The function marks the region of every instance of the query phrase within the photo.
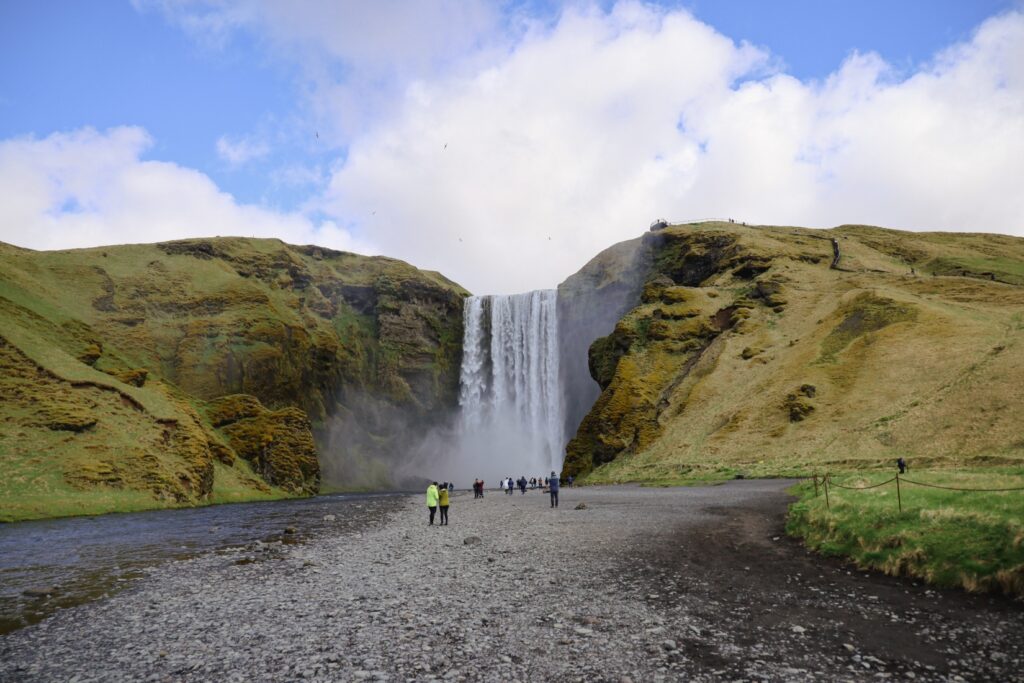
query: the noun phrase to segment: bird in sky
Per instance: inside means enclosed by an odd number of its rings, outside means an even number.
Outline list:
[[[448,144],[446,143],[445,142],[443,149],[443,151],[447,149]]]

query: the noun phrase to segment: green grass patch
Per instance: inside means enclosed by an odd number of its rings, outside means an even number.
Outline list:
[[[822,342],[819,362],[835,362],[835,356],[857,339],[896,323],[916,320],[917,310],[912,306],[866,293],[860,295],[848,305],[844,319],[836,326]]]
[[[812,482],[803,482],[793,489],[799,500],[791,505],[786,532],[804,539],[808,546],[826,555],[849,557],[861,568],[879,570],[891,575],[919,578],[939,587],[961,587],[972,592],[997,592],[1024,597],[1024,491],[953,491],[912,485],[909,480],[943,486],[981,489],[1024,487],[1024,470],[1003,468],[976,472],[960,471],[923,471],[911,473],[900,485],[901,513],[895,483],[866,490],[851,491],[830,486],[827,500],[820,485],[817,497]],[[891,479],[892,472],[833,474],[834,483],[863,488]]]
[[[942,257],[931,260],[927,265],[928,270],[937,275],[960,276],[982,279],[995,279],[1006,283],[1019,285],[1024,284],[1024,263],[1019,260],[1010,258],[956,257]]]
[[[756,463],[743,464],[708,461],[697,464],[688,464],[645,460],[635,457],[619,457],[596,468],[586,475],[577,480],[581,485],[603,485],[633,483],[650,487],[700,486],[720,484],[730,480],[748,478],[793,478],[805,476],[807,472],[806,468],[795,469]]]
[[[168,400],[161,394],[148,388],[142,389],[128,385],[75,359],[58,347],[49,343],[44,339],[22,327],[11,325],[3,330],[2,336],[38,366],[44,368],[58,378],[74,384],[86,384],[115,391],[128,398],[144,409],[157,419],[176,419],[178,414]]]
[[[197,503],[187,502],[178,503],[153,496],[150,492],[118,487],[98,486],[83,490],[67,485],[57,468],[49,467],[39,458],[34,462],[26,462],[0,486],[0,523],[52,518],[134,512],[157,509],[195,507],[210,504],[234,503],[284,499],[298,497],[279,488],[266,486],[244,461],[237,462],[233,468],[215,462],[215,476],[213,488],[208,498]]]
[[[239,459],[231,468],[219,462],[214,463],[214,480],[212,489],[207,502],[211,504],[246,502],[269,500],[277,500],[297,497],[280,488],[267,485],[252,470],[246,461]]]

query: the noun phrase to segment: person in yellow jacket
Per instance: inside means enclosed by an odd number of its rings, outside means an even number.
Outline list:
[[[429,525],[433,525],[436,512],[439,500],[439,494],[437,482],[435,481],[427,488],[426,497],[426,503],[429,510]]]
[[[440,525],[448,525],[449,496],[449,490],[448,483],[444,482],[441,487],[439,496],[440,518]]]

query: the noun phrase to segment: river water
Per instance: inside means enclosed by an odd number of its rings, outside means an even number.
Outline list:
[[[257,541],[301,542],[322,533],[361,528],[395,506],[400,494],[332,494],[305,499],[211,506],[200,508],[153,511],[0,524],[0,635],[36,622],[58,610],[112,594],[144,574],[146,569],[167,561],[245,545]],[[55,588],[50,596],[32,594]]]

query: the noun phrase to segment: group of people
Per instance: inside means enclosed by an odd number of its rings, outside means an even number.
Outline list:
[[[535,489],[539,487],[548,489],[552,509],[558,507],[558,496],[561,482],[556,472],[552,471],[550,477],[542,477],[527,479],[524,475],[517,480],[508,477],[501,480],[499,487],[509,495],[513,494],[514,488],[518,487],[524,496],[527,489]],[[439,525],[447,525],[450,503],[450,495],[454,488],[453,483],[445,482],[439,485],[435,480],[428,486],[426,494],[426,502],[429,513],[429,525],[434,525],[436,512],[440,509],[440,518]],[[484,494],[484,480],[476,479],[473,483],[474,498],[482,498]],[[574,478],[570,476],[566,480],[567,485],[571,486]]]
[[[538,477],[527,480],[525,476],[520,477],[517,481],[509,477],[502,479],[498,487],[508,495],[512,495],[516,487],[525,495],[527,488],[533,490],[539,487],[543,489],[550,488],[552,479],[558,479],[553,471],[551,477]],[[567,479],[566,485],[571,486],[574,478],[570,475]],[[478,480],[481,486],[481,492],[479,497],[482,497],[482,481]]]
[[[454,486],[448,482],[444,482],[439,489],[438,484],[435,480],[427,489],[426,496],[426,501],[429,512],[429,525],[434,525],[435,515],[439,507],[440,509],[440,520],[439,525],[448,525],[448,513],[450,505],[450,494]]]

